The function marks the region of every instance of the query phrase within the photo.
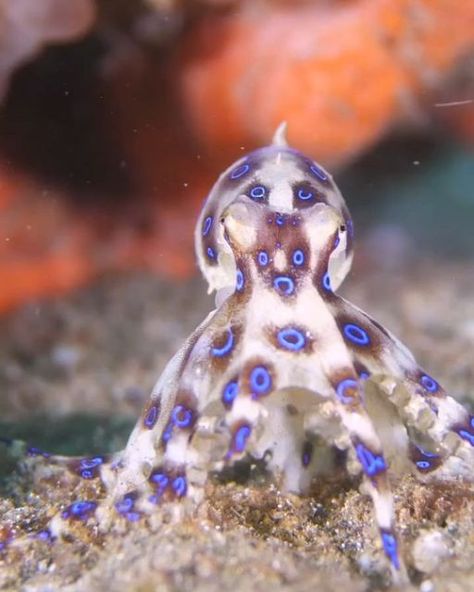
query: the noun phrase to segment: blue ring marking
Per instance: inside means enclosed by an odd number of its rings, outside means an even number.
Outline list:
[[[424,460],[420,460],[416,462],[416,466],[421,470],[426,470],[430,468],[431,468],[431,463],[428,461]]]
[[[323,287],[326,291],[331,292],[332,292],[332,290],[330,280],[329,272],[326,272],[323,277],[322,282]]]
[[[212,260],[216,259],[216,254],[215,250],[211,247],[208,247],[206,251],[208,258]]]
[[[95,511],[97,504],[96,502],[88,501],[76,501],[69,506],[62,512],[61,516],[65,519],[69,518],[80,519],[86,519],[91,513]]]
[[[169,483],[169,478],[165,473],[161,472],[155,472],[157,473],[153,473],[150,477],[149,480],[156,485],[156,487],[159,492],[163,492],[167,487]]]
[[[338,234],[335,238],[334,242],[333,249],[336,249],[340,242],[340,238]]]
[[[136,522],[140,520],[141,516],[140,512],[132,511],[125,514],[126,519],[131,522]]]
[[[287,296],[292,295],[295,289],[295,284],[292,278],[288,276],[278,276],[274,278],[273,284],[274,288],[284,295]]]
[[[346,395],[346,391],[349,389],[357,389],[358,385],[356,380],[351,378],[347,378],[342,380],[336,387],[336,394],[339,400],[344,404],[349,404],[354,402],[354,397]]]
[[[306,337],[302,331],[292,327],[288,327],[283,329],[279,330],[277,335],[278,343],[284,348],[290,351],[299,351],[303,349],[306,345]]]
[[[365,346],[370,344],[370,338],[368,333],[364,329],[357,325],[352,323],[345,324],[343,329],[344,335],[348,340],[357,345]]]
[[[238,385],[237,381],[233,380],[228,382],[223,391],[222,396],[222,401],[225,406],[231,406],[238,393]]]
[[[49,453],[44,451],[37,447],[32,446],[27,449],[27,455],[30,456],[43,456],[44,458],[48,458],[52,455]]]
[[[176,405],[172,412],[172,420],[175,425],[179,428],[185,428],[190,426],[192,422],[193,418],[193,414],[192,410],[188,409],[183,405]]]
[[[208,235],[212,226],[213,221],[213,217],[212,216],[208,216],[204,221],[202,231],[202,236],[204,237]]]
[[[80,464],[80,468],[83,469],[91,469],[101,465],[104,461],[104,457],[98,456],[97,457],[81,459]]]
[[[276,216],[275,221],[278,226],[284,226],[286,220],[284,215],[278,213]]]
[[[80,475],[82,478],[87,480],[92,479],[97,476],[96,475],[95,472],[89,469],[85,469],[80,472]]]
[[[365,371],[361,371],[359,375],[359,378],[362,380],[366,380],[370,377],[370,373]]]
[[[232,180],[235,180],[240,178],[248,173],[250,169],[250,165],[248,164],[243,164],[233,169],[233,170],[230,174],[229,178]]]
[[[469,424],[470,422],[470,426],[474,429],[474,416],[471,416],[470,419]]]
[[[294,265],[299,267],[303,265],[305,261],[305,257],[304,253],[301,249],[297,249],[293,252],[292,257],[292,261]]]
[[[268,370],[264,366],[260,365],[253,368],[250,374],[250,386],[253,394],[257,396],[265,395],[270,391],[272,384],[272,379],[270,374]]]
[[[428,391],[432,393],[436,393],[439,389],[439,385],[433,378],[426,374],[423,374],[420,378],[420,384]]]
[[[314,192],[307,190],[303,187],[302,187],[298,189],[297,194],[298,199],[299,199],[303,201],[308,201],[315,198]]]
[[[226,343],[221,347],[212,346],[211,350],[211,354],[215,357],[223,357],[227,355],[232,351],[234,344],[234,336],[231,327],[227,331],[227,338]]]
[[[262,185],[256,185],[250,190],[249,195],[250,198],[255,201],[259,201],[263,199],[267,194],[267,190],[268,191],[266,187]]]
[[[313,445],[309,442],[305,442],[304,447],[303,445],[302,463],[304,467],[308,467],[312,459],[313,451]]]
[[[356,445],[356,452],[358,459],[361,464],[364,471],[369,477],[373,477],[387,469],[387,466],[383,457],[383,456],[374,454],[371,450],[366,447],[361,443]]]
[[[234,452],[240,453],[244,451],[247,441],[251,433],[251,428],[248,424],[244,424],[239,427],[234,434],[233,439],[233,443],[232,447]]]
[[[174,425],[172,421],[170,421],[163,432],[162,436],[162,440],[164,444],[167,444],[170,439],[171,439]]]
[[[392,533],[386,531],[382,531],[381,535],[384,551],[386,555],[396,570],[400,570],[400,566],[398,554],[398,545],[397,541],[395,537]]]
[[[354,237],[354,226],[353,221],[351,218],[347,218],[346,223],[347,230],[348,234],[351,239]]]
[[[263,267],[267,265],[269,261],[269,257],[267,253],[268,252],[261,250],[258,254],[257,260],[259,265],[262,267]]]
[[[311,163],[310,167],[309,167],[311,172],[320,180],[324,182],[328,181],[328,177],[327,175],[319,166],[314,163]]]
[[[182,497],[186,495],[187,491],[187,482],[185,477],[183,476],[177,476],[172,482],[172,487],[178,497]]]
[[[115,507],[118,513],[122,514],[126,514],[132,510],[134,506],[135,501],[132,496],[126,494],[123,498],[115,503]]]
[[[144,420],[144,424],[148,429],[152,429],[157,421],[159,410],[157,405],[152,405],[149,409],[146,415]]]
[[[468,431],[464,429],[460,429],[458,432],[459,436],[469,442],[471,446],[474,446],[474,434],[473,434]]]
[[[239,293],[243,289],[245,284],[245,280],[243,272],[238,268],[237,267],[236,276],[236,288]]]
[[[50,530],[47,528],[37,533],[34,537],[35,538],[39,540],[50,542],[52,542],[55,538],[52,534]]]

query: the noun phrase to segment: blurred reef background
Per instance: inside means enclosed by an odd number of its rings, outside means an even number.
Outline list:
[[[84,454],[120,449],[163,366],[213,305],[195,268],[192,236],[200,205],[220,171],[249,150],[269,143],[277,124],[286,119],[290,143],[331,169],[353,215],[356,229],[356,262],[343,293],[400,336],[429,371],[472,411],[474,401],[474,1],[441,0],[0,0],[0,437],[22,438],[53,452]],[[167,546],[158,548],[143,532],[107,556],[75,546],[62,561],[55,557],[56,573],[41,575],[36,555],[25,568],[15,564],[0,574],[0,588],[18,590],[23,582],[73,590],[248,590],[308,590],[334,590],[350,583],[354,590],[369,589],[354,562],[370,523],[368,508],[351,487],[330,485],[315,493],[315,501],[285,501],[271,489],[268,499],[253,490],[230,490],[208,508],[212,528],[193,535],[186,524],[176,531],[183,554],[177,561],[170,531]],[[443,529],[458,563],[417,566],[427,576],[441,569],[439,590],[473,589],[472,551],[473,510],[447,489],[431,499],[429,489],[403,483],[398,506],[414,505],[400,520],[412,543],[421,527]],[[9,500],[35,505],[17,482],[1,480],[0,516],[21,516]],[[223,544],[213,526],[229,521],[231,533]],[[344,548],[342,533],[350,529],[360,547]],[[281,522],[267,531],[260,525],[274,520],[277,506]],[[136,571],[134,555],[142,569],[133,586],[127,578]],[[236,571],[229,574],[228,555],[235,553]],[[259,549],[261,564],[251,564],[254,547]]]
[[[464,2],[455,11],[447,0],[43,0],[2,0],[0,10],[0,311],[7,311],[32,298],[59,295],[110,271],[146,269],[167,277],[186,278],[195,273],[192,246],[192,228],[201,203],[217,174],[245,151],[267,144],[280,121],[288,121],[290,143],[325,164],[335,173],[355,218],[357,228],[385,244],[386,256],[426,248],[439,255],[470,255],[474,248],[470,220],[474,213],[472,185],[474,130],[474,2]]]

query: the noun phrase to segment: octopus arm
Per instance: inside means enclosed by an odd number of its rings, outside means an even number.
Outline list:
[[[472,468],[474,461],[474,420],[459,402],[449,395],[441,385],[417,363],[415,357],[402,342],[383,326],[358,308],[346,301],[340,299],[332,305],[336,318],[343,319],[339,324],[344,338],[353,355],[354,365],[362,378],[366,380],[366,406],[370,415],[375,418],[377,429],[391,458],[401,472],[409,466],[424,478],[450,479],[454,477],[474,481],[474,474]]]

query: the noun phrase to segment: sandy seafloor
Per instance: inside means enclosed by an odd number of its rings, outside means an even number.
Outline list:
[[[119,520],[110,534],[104,536],[87,527],[78,527],[72,538],[52,545],[37,541],[21,551],[10,549],[0,557],[0,589],[29,591],[204,591],[283,590],[291,592],[349,590],[353,592],[382,589],[388,580],[368,498],[359,493],[359,479],[340,472],[314,484],[310,496],[283,495],[258,467],[250,467],[247,476],[238,473],[238,484],[229,477],[210,481],[205,501],[178,521],[171,508],[158,508],[152,521],[129,525]],[[28,305],[0,321],[0,389],[1,435],[25,438],[48,450],[77,454],[113,450],[122,446],[148,393],[170,355],[211,308],[201,280],[173,286],[150,276],[138,275],[105,278],[70,296]],[[421,364],[472,411],[474,407],[474,265],[423,259],[407,267],[371,269],[364,264],[352,273],[343,294],[393,330],[416,354]],[[395,486],[395,502],[404,551],[416,590],[448,592],[474,590],[474,488],[458,482],[426,487],[407,477]],[[28,531],[40,527],[55,508],[71,501],[74,493],[61,487],[61,475],[32,492],[28,473],[14,472],[7,462],[2,463],[0,522]]]

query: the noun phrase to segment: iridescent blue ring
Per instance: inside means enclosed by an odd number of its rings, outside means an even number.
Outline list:
[[[328,176],[327,175],[319,166],[314,163],[312,163],[309,168],[312,173],[320,180],[324,182],[328,180]]]
[[[267,265],[269,261],[269,258],[267,252],[262,250],[258,254],[258,259],[257,257],[258,263],[259,265],[263,267]]]
[[[269,371],[265,367],[260,365],[253,368],[250,374],[250,386],[253,394],[258,395],[256,396],[267,394],[271,388],[272,384],[272,380]]]
[[[81,459],[80,464],[80,468],[85,469],[91,469],[103,464],[105,458],[98,456],[97,457]]]
[[[434,393],[438,391],[439,389],[439,385],[433,378],[426,374],[423,374],[420,378],[420,382],[423,387],[428,391]]]
[[[293,264],[297,266],[301,266],[303,265],[305,261],[305,257],[304,252],[300,249],[296,249],[293,253],[292,258]]]
[[[190,426],[192,422],[193,418],[193,414],[192,410],[188,409],[183,405],[179,404],[173,409],[172,416],[172,420],[175,425],[179,428],[185,428]]]
[[[153,473],[150,477],[150,481],[156,485],[158,489],[162,491],[168,486],[169,482],[169,477],[165,474],[161,472],[155,472],[157,473]]]
[[[245,283],[245,280],[243,272],[238,268],[237,267],[236,276],[236,287],[237,291],[241,292],[243,288]]]
[[[416,466],[421,470],[426,470],[430,468],[431,467],[431,463],[425,460],[421,460],[416,462]]]
[[[233,437],[233,448],[235,452],[240,453],[244,451],[247,441],[251,433],[251,427],[247,424],[242,424],[236,431]]]
[[[400,570],[400,564],[398,554],[398,545],[395,536],[391,533],[386,531],[382,531],[381,535],[384,551],[386,555],[390,560],[395,569]]]
[[[209,259],[213,260],[216,258],[216,254],[214,249],[213,248],[209,246],[206,251],[207,255]]]
[[[248,164],[242,164],[234,169],[230,174],[230,179],[235,180],[240,178],[248,173],[250,169],[250,165]]]
[[[149,429],[153,428],[157,420],[158,416],[158,408],[156,405],[152,405],[149,409],[145,417],[144,422],[145,426]]]
[[[299,188],[297,192],[297,196],[300,200],[304,201],[308,201],[314,198],[314,192],[307,190],[304,188]]]
[[[368,448],[361,443],[356,445],[356,453],[359,461],[364,471],[369,477],[373,477],[382,472],[386,470],[387,466],[384,459],[382,455],[376,455]]]
[[[287,276],[276,276],[273,282],[274,288],[278,290],[281,293],[286,296],[293,294],[295,287],[294,281],[291,277]]]
[[[290,351],[300,351],[305,347],[306,343],[306,338],[303,332],[298,329],[292,327],[288,327],[283,329],[279,330],[277,335],[278,343],[284,348]]]
[[[204,221],[203,225],[202,234],[204,237],[208,235],[210,230],[212,226],[213,221],[213,217],[212,216],[208,216]]]
[[[234,344],[234,337],[233,332],[231,327],[227,331],[227,338],[225,343],[222,347],[214,346],[211,349],[211,354],[215,357],[222,357],[228,355],[232,351]]]
[[[238,384],[236,380],[232,380],[227,383],[223,390],[222,395],[222,400],[225,406],[231,406],[238,393]]]
[[[354,397],[346,395],[347,389],[357,389],[358,385],[356,380],[351,378],[347,378],[338,383],[336,389],[336,393],[339,400],[344,404],[349,404],[354,401]]]
[[[330,279],[329,272],[326,272],[323,277],[322,284],[324,289],[329,292],[332,292],[331,284]]]
[[[182,497],[186,495],[187,489],[187,482],[185,477],[181,475],[175,478],[172,482],[172,487],[178,497]]]
[[[267,189],[265,186],[261,185],[257,185],[253,187],[252,187],[249,193],[250,198],[256,201],[259,201],[265,197],[267,193]]]
[[[345,324],[343,329],[344,335],[348,340],[357,345],[365,346],[370,344],[370,338],[368,333],[364,329],[357,325],[352,323]]]

